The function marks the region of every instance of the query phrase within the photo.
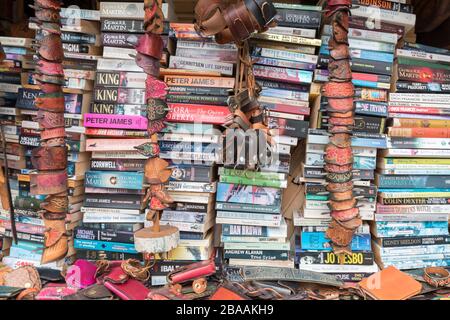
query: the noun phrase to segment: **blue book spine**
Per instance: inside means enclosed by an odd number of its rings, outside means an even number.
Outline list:
[[[325,237],[325,232],[301,232],[301,249],[304,250],[332,251],[331,250],[330,240]],[[356,234],[353,238],[351,244],[351,250],[358,251],[371,251],[371,234]]]
[[[125,243],[112,242],[100,241],[90,240],[74,239],[74,248],[77,249],[103,250],[106,251],[124,253],[129,253],[134,254],[139,253],[135,250],[134,243],[129,243],[131,244]]]
[[[126,189],[138,190],[142,190],[143,186],[143,178],[144,176],[142,172],[127,172],[123,171],[119,172],[115,171],[87,171],[85,175],[85,187],[105,188]]]
[[[220,202],[228,202],[237,203],[252,204],[267,205],[276,206],[281,203],[281,189],[276,188],[264,187],[260,187],[248,185],[243,185],[223,183],[218,183],[216,196],[216,200]]]
[[[220,145],[210,143],[192,142],[167,141],[166,141],[159,141],[159,144],[161,152],[188,152],[209,153],[213,153],[220,149]]]
[[[353,58],[383,62],[389,63],[393,63],[394,59],[394,55],[390,53],[376,51],[372,51],[359,49],[351,49],[350,47],[350,56]],[[329,51],[327,47],[327,46],[322,45],[320,49],[320,54],[322,54],[328,56],[330,55]]]
[[[403,189],[385,188],[381,188],[380,187],[379,192],[418,192],[416,193],[425,192],[450,192],[450,189],[421,189],[423,188],[415,189]]]
[[[352,82],[355,86],[360,87],[373,88],[377,88],[379,87],[379,83],[377,82],[361,80],[353,79]]]
[[[377,116],[383,117],[387,117],[388,115],[388,107],[386,103],[378,103],[362,101],[356,101],[355,104],[355,112],[358,114],[363,114]]]
[[[3,47],[5,54],[14,54],[25,55],[29,52],[27,52],[27,48],[17,47],[13,47],[5,46]]]
[[[376,158],[370,157],[365,157],[355,156],[354,159],[354,163],[353,165],[354,169],[363,170],[374,170],[376,167]]]
[[[380,149],[386,149],[387,147],[387,143],[385,138],[378,139],[368,138],[357,137],[353,137],[352,140],[352,146],[363,147],[370,147]]]
[[[450,176],[411,176],[413,175],[405,176],[398,176],[382,175],[378,175],[378,186],[381,188],[403,188],[407,189],[418,188],[445,188],[450,186]]]

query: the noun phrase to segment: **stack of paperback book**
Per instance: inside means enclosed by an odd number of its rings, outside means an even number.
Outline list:
[[[253,71],[261,90],[258,101],[267,111],[268,124],[274,143],[272,162],[260,165],[260,172],[249,171],[230,163],[219,169],[220,181],[217,197],[217,221],[223,223],[221,240],[224,244],[224,257],[229,259],[229,265],[261,265],[285,267],[294,267],[294,261],[291,256],[288,227],[281,209],[282,194],[287,187],[291,161],[291,154],[301,140],[306,137],[310,112],[309,103],[313,73],[317,63],[316,51],[322,42],[317,38],[321,20],[321,7],[278,3],[274,3],[277,10],[277,26],[264,33],[254,35],[250,42],[252,57],[254,61]]]
[[[178,227],[180,234],[179,246],[166,255],[162,255],[157,263],[157,269],[152,276],[152,284],[164,284],[165,280],[163,269],[169,271],[178,266],[209,259],[214,253],[215,194],[217,187],[216,163],[221,162],[222,140],[220,127],[229,113],[226,103],[230,90],[234,88],[233,68],[237,55],[237,48],[233,45],[218,45],[212,39],[199,37],[192,24],[170,23],[169,68],[164,70],[164,80],[167,86],[166,100],[169,108],[167,127],[159,133],[160,157],[169,162],[172,169],[172,175],[166,188],[174,201],[173,205],[163,211],[160,223]]]
[[[8,37],[0,37],[0,41],[6,56],[0,67],[0,120],[5,141],[6,151],[2,144],[0,157],[2,166],[4,167],[4,156],[3,151],[5,151],[8,162],[9,176],[6,178],[6,170],[2,169],[5,179],[9,179],[10,189],[13,203],[9,203],[7,195],[1,196],[0,231],[0,238],[4,236],[2,243],[2,250],[5,257],[2,261],[11,266],[15,266],[26,260],[32,260],[38,265],[41,259],[39,252],[33,255],[31,250],[23,250],[22,244],[36,248],[42,247],[42,242],[44,229],[41,225],[37,226],[30,223],[28,217],[38,217],[37,211],[42,197],[29,195],[24,191],[20,192],[18,178],[22,169],[26,168],[25,157],[25,147],[19,144],[21,129],[21,116],[20,111],[16,106],[16,101],[20,93],[19,91],[26,78],[26,69],[31,67],[32,53],[30,48],[32,39]],[[15,244],[12,240],[10,213],[10,208],[15,209],[15,215],[17,235],[20,240],[19,244]],[[6,190],[5,180],[1,187]]]
[[[86,195],[82,209],[84,213],[82,226],[77,229],[75,235],[75,245],[78,257],[86,259],[104,259],[113,260],[131,257],[137,258],[138,254],[134,247],[134,232],[143,227],[145,216],[143,205],[144,192],[143,187],[144,176],[143,171],[146,157],[146,146],[150,141],[147,131],[145,88],[146,75],[136,63],[133,56],[136,52],[131,48],[142,33],[143,3],[100,2],[100,9],[103,49],[103,56],[99,57],[93,93],[93,101],[88,112],[84,117],[87,137],[86,150],[92,152],[90,167],[85,176]]]
[[[390,16],[395,15],[405,16],[414,24],[415,16],[409,13],[413,9],[407,5],[401,6],[407,13],[394,11],[398,6],[392,6],[392,10],[380,10],[380,22],[371,29],[367,21],[370,17],[367,10],[377,10],[381,8],[371,7],[363,1],[355,1],[359,6],[352,10],[349,33],[348,32],[351,61],[352,79],[355,89],[355,119],[352,143],[354,157],[353,174],[361,217],[364,221],[373,221],[376,208],[376,188],[374,184],[377,150],[386,147],[384,131],[388,114],[388,96],[394,62],[394,55],[399,35],[399,30],[411,29],[411,23],[401,20],[391,21]],[[329,252],[328,241],[325,236],[326,225],[330,219],[323,177],[325,173],[323,157],[328,138],[325,134],[325,130],[328,125],[327,104],[326,98],[317,99],[312,112],[315,121],[312,125],[308,135],[305,159],[302,172],[306,195],[304,203],[296,215],[295,225],[301,226],[300,236],[297,240],[298,261],[300,269],[333,273],[345,280],[356,281],[373,272],[378,270],[371,247],[369,225],[365,222],[355,235],[352,245],[353,254],[339,258]],[[319,55],[318,67],[315,71],[314,82],[324,82],[328,80],[328,71],[329,53],[328,44],[332,30],[331,25],[325,24],[322,30],[322,44]]]
[[[450,262],[450,241],[448,233],[448,215],[450,211],[449,199],[450,161],[450,140],[449,127],[450,121],[448,103],[450,96],[448,88],[450,84],[450,51],[411,43],[405,43],[401,49],[397,49],[396,80],[392,87],[396,92],[389,95],[389,121],[387,149],[379,153],[376,179],[379,189],[376,219],[372,229],[374,238],[373,243],[377,261],[381,267],[392,265],[400,269],[422,268],[429,266],[448,266]]]

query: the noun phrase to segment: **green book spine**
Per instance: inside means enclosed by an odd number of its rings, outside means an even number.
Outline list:
[[[239,177],[243,177],[249,179],[272,180],[285,180],[287,176],[283,173],[264,172],[248,171],[220,167],[218,173],[219,175],[230,176]]]
[[[235,184],[249,185],[253,185],[257,186],[266,187],[285,188],[286,186],[286,182],[284,181],[269,180],[255,179],[251,179],[243,177],[221,175],[220,178],[220,182]]]
[[[398,57],[398,64],[401,65],[405,65],[418,67],[419,66],[426,67],[434,69],[443,70],[450,70],[450,65],[449,65],[434,63],[422,60],[406,58],[404,57]]]

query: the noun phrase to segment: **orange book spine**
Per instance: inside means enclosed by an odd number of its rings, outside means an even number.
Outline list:
[[[388,129],[388,135],[392,137],[402,137],[423,138],[450,138],[450,128],[398,128],[392,127]]]

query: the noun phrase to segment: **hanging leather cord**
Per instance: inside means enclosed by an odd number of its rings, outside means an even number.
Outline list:
[[[2,149],[3,149],[4,165],[5,185],[7,189],[7,191],[9,202],[9,210],[11,225],[12,234],[15,245],[16,244],[18,243],[15,217],[15,213],[13,203],[11,191],[9,181],[9,169],[7,156],[6,149],[6,143],[4,131],[4,127],[5,123],[2,121],[0,124],[1,129]]]

